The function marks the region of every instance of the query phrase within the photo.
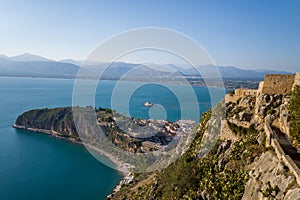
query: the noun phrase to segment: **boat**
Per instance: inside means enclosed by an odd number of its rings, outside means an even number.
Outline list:
[[[153,104],[147,101],[147,102],[144,103],[144,106],[149,107],[153,106]]]

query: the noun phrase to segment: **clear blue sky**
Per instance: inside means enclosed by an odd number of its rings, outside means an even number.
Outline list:
[[[76,59],[83,59],[101,42],[113,35],[129,29],[145,27],[160,27],[173,29],[185,33],[194,39],[204,47],[218,65],[231,65],[243,68],[262,69],[274,69],[294,71],[299,71],[300,61],[300,1],[255,0],[197,1],[176,1],[172,0],[148,1],[63,1],[54,0],[50,1],[34,1],[0,0],[0,54],[5,54],[10,56],[27,52],[55,59],[71,58]]]

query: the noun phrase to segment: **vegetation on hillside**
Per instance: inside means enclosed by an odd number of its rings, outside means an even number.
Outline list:
[[[78,136],[76,130],[75,126],[73,122],[72,108],[70,107],[62,107],[64,108],[59,108],[47,109],[49,108],[31,110],[24,113],[17,118],[16,123],[17,125],[26,127],[27,128],[33,128],[40,129],[53,130],[58,131],[63,134],[68,135]]]
[[[54,131],[53,134],[58,134],[63,137],[71,137],[79,141],[80,141],[76,128],[74,121],[73,111],[73,107],[62,107],[60,108],[47,108],[31,110],[24,113],[18,117],[15,123],[16,125],[27,128],[40,129],[45,130]],[[108,122],[112,120],[112,110],[110,109],[97,108],[95,110],[99,119],[105,121],[103,122]],[[75,107],[79,113],[81,109],[83,112],[87,110],[94,109],[90,106],[85,108],[81,107]]]
[[[150,174],[136,174],[134,181],[128,185],[123,185],[120,191],[115,194],[114,199],[202,199],[202,195],[211,199],[241,199],[244,192],[244,187],[249,178],[248,171],[245,169],[247,165],[253,162],[254,158],[258,156],[265,151],[264,147],[258,144],[257,140],[258,132],[252,127],[248,129],[233,125],[229,125],[232,131],[239,134],[240,140],[232,144],[228,151],[220,148],[225,141],[219,141],[217,145],[212,150],[209,155],[203,158],[199,158],[199,153],[201,146],[201,141],[211,116],[209,112],[203,114],[197,129],[197,134],[190,148],[182,157],[162,171]]]
[[[298,86],[300,85],[296,86],[294,91],[290,100],[289,106],[290,118],[290,134],[291,138],[295,145],[295,146],[299,147],[300,145],[300,86]]]

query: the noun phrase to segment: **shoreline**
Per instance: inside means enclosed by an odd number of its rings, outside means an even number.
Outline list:
[[[60,140],[64,140],[71,143],[82,146],[83,147],[87,150],[89,151],[93,151],[99,155],[104,157],[114,164],[115,164],[116,168],[114,168],[110,166],[108,167],[115,169],[123,175],[123,178],[127,176],[130,172],[129,172],[124,164],[114,158],[113,155],[107,153],[102,151],[96,147],[93,146],[88,144],[84,144],[82,141],[78,141],[73,138],[70,138],[65,136],[58,132],[50,130],[45,129],[27,128],[25,126],[21,126],[16,124],[13,124],[12,128],[19,129],[29,131],[34,133],[45,134],[51,137],[53,137]]]
[[[14,122],[13,127],[13,128],[28,131],[33,133],[44,134],[55,138],[60,140],[64,140],[68,142],[82,146],[90,153],[99,161],[103,164],[117,171],[122,175],[122,179],[113,187],[110,193],[107,197],[109,199],[114,196],[114,194],[118,192],[124,184],[126,185],[131,182],[134,178],[134,174],[133,173],[129,171],[131,167],[132,166],[128,163],[121,162],[118,158],[113,155],[102,150],[90,144],[86,144],[83,142],[74,137],[70,137],[59,132],[53,130],[45,129],[31,128],[24,126],[18,125]],[[175,121],[180,124],[181,123],[185,123],[189,124],[191,123],[195,123],[195,121],[186,119],[182,119],[182,120]],[[108,160],[108,164],[106,160],[103,162],[96,157],[100,156]],[[93,153],[97,154],[98,155],[93,155]],[[185,125],[182,126],[185,127]]]
[[[97,80],[99,79],[94,78],[84,77],[54,77],[48,76],[50,77],[29,76],[14,76],[4,75],[0,75],[0,77],[7,78],[23,78],[42,79],[50,79],[69,80],[77,80],[75,79],[82,80],[89,80],[94,81],[96,80],[101,81],[99,80],[105,81],[120,81],[129,82],[146,83],[152,83],[152,81],[151,80],[147,81],[143,80],[127,80],[109,79],[103,79]],[[220,87],[219,85],[213,86],[215,85],[209,86],[202,84],[204,83],[199,84],[195,83],[188,84],[184,84],[181,82],[175,82],[169,81],[171,82],[165,82],[165,84],[183,85],[187,85],[201,87],[215,88],[219,89],[223,89],[228,90],[236,89],[238,88],[227,87],[229,86]]]

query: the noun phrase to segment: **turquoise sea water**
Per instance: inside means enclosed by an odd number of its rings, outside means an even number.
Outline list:
[[[83,147],[64,141],[58,140],[46,135],[33,133],[12,128],[14,122],[18,115],[29,109],[59,107],[72,105],[72,93],[74,80],[56,79],[22,78],[16,78],[0,77],[0,188],[0,200],[15,199],[103,199],[109,194],[122,177],[119,172],[104,165],[99,162],[88,153]],[[166,117],[170,120],[174,121],[180,118],[181,114],[179,103],[175,95],[164,87],[155,84],[141,87],[132,94],[128,104],[124,103],[122,97],[113,100],[115,104],[129,107],[129,114],[136,117],[143,118],[149,117],[148,112],[149,110],[142,105],[146,101],[150,101],[164,106],[166,110]],[[115,85],[115,81],[103,81],[99,86],[95,97],[97,106],[106,107],[111,107],[111,98]],[[207,89],[203,87],[194,87],[199,102],[200,112],[207,110],[210,105],[210,100]],[[221,91],[220,89],[214,89],[215,93]],[[185,101],[192,101],[193,99],[186,98]],[[122,106],[118,107],[122,112]],[[123,83],[126,84],[136,84],[134,83]],[[177,87],[185,87],[178,85]]]

